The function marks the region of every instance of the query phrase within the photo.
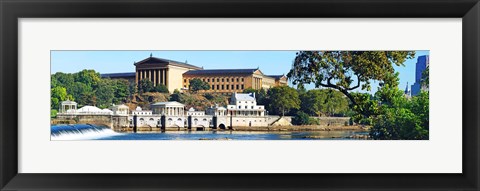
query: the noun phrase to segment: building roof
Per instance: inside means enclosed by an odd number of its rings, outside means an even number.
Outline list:
[[[171,106],[184,107],[184,104],[174,101],[171,101],[167,102],[157,102],[151,105],[154,106],[164,105],[167,106]]]
[[[236,101],[256,101],[254,93],[234,93],[232,96],[234,97]]]
[[[99,108],[94,106],[87,106],[89,105],[85,106],[77,110],[77,112],[81,113],[84,112],[102,112],[102,109]]]
[[[100,74],[102,78],[134,78],[135,76],[135,72],[127,72],[125,73],[114,73]]]
[[[284,77],[286,77],[286,76],[282,74],[283,75],[265,75],[267,76],[275,79],[278,80]]]
[[[123,104],[119,105],[114,105],[109,108],[115,109],[124,108],[125,109],[129,109],[129,107]]]
[[[177,66],[184,67],[192,69],[203,69],[200,67],[196,66],[182,62],[172,60],[161,58],[153,57],[151,56],[134,64],[135,66],[145,64],[156,64],[165,63]]]
[[[258,70],[260,69],[256,68],[254,69],[216,69],[198,70],[191,70],[184,73],[184,74],[189,75],[206,75],[225,74],[252,74]]]
[[[68,100],[66,101],[62,101],[61,104],[64,105],[71,105],[75,104],[76,106],[77,103],[73,101]]]

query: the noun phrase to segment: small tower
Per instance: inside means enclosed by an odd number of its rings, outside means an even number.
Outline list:
[[[404,92],[404,93],[407,98],[410,98],[411,96],[411,90],[409,88],[408,81]]]

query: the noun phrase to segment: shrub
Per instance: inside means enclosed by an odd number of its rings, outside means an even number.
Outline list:
[[[53,118],[57,116],[57,110],[53,109],[51,111],[51,118]]]
[[[320,123],[318,119],[312,118],[307,114],[305,112],[299,111],[298,111],[292,120],[292,124],[297,125],[319,125]]]

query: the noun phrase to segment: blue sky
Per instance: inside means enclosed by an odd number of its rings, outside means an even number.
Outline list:
[[[72,73],[80,71],[84,69],[93,69],[101,73],[135,72],[133,63],[146,58],[151,54],[155,57],[164,58],[183,62],[186,61],[191,64],[208,69],[250,68],[255,68],[259,67],[262,72],[269,75],[287,74],[291,67],[296,51],[51,51],[51,70],[52,74],[57,72]],[[415,58],[406,61],[404,66],[399,67],[395,66],[395,70],[400,73],[400,88],[404,89],[407,83],[412,86],[415,78],[415,64],[418,56],[424,55],[428,55],[430,51],[417,51]],[[374,84],[372,88],[372,93],[376,91],[378,85]],[[313,89],[314,85],[310,85],[306,88]]]

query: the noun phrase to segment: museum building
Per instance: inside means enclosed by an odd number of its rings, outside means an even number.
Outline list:
[[[128,79],[131,83],[135,82],[136,84],[143,79],[147,79],[153,82],[154,86],[161,84],[165,85],[171,93],[176,89],[179,90],[188,90],[190,80],[195,79],[199,79],[209,84],[211,89],[203,92],[216,93],[231,94],[235,92],[240,92],[247,88],[260,89],[266,89],[277,86],[285,86],[288,84],[286,75],[267,75],[258,69],[260,68],[250,69],[204,69],[184,62],[180,62],[161,58],[157,58],[150,55],[150,57],[135,63],[135,73],[118,73],[102,74],[101,78],[122,79]]]

